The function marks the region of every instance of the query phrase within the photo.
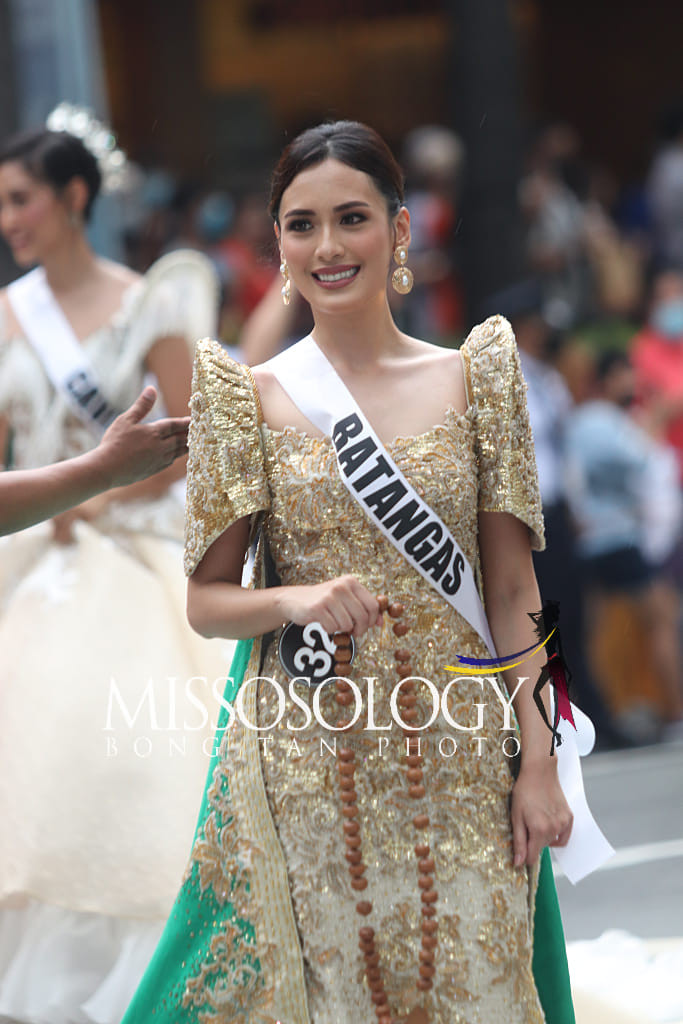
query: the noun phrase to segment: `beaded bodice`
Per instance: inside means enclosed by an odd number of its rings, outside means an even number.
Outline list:
[[[360,505],[353,499],[337,473],[335,452],[329,439],[314,438],[290,428],[278,433],[261,427],[266,473],[270,483],[271,505],[265,519],[271,552],[283,583],[315,583],[329,578],[331,566],[340,566],[339,572],[353,570],[372,591],[381,588],[386,577],[404,577],[412,572],[396,549],[368,520]],[[396,438],[387,449],[418,492],[451,529],[471,562],[476,559],[476,479],[471,410],[462,416],[449,409],[444,423],[416,437]]]

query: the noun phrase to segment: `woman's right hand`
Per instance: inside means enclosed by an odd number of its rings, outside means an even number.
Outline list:
[[[315,585],[284,586],[279,588],[278,605],[284,621],[291,621],[303,626],[311,622],[319,622],[325,631],[331,634],[338,632],[348,632],[358,639],[371,627],[383,623],[377,598],[355,577],[349,574]]]

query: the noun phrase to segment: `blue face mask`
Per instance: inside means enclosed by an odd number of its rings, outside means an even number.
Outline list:
[[[669,340],[683,342],[683,298],[676,298],[660,303],[653,311],[651,319],[652,325],[658,333]]]

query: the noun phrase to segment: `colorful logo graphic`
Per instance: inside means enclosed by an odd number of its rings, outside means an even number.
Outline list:
[[[565,720],[576,730],[569,695],[569,682],[571,675],[564,659],[559,628],[559,604],[554,601],[546,601],[541,611],[528,614],[534,623],[538,643],[513,654],[495,658],[475,658],[458,655],[456,666],[445,666],[446,670],[463,675],[483,675],[500,672],[517,667],[535,656],[538,652],[547,647],[547,661],[541,669],[534,690],[534,700],[545,723],[552,734],[551,753],[563,742],[558,727],[561,720]],[[553,722],[549,719],[542,697],[543,690],[548,683],[553,687],[555,694]]]
[[[547,644],[557,628],[556,626],[542,642],[510,655],[501,658],[481,659],[458,655],[456,656],[458,664],[454,666],[445,666],[446,670],[456,672],[460,675],[484,675],[494,672],[501,672],[519,666],[531,658]]]

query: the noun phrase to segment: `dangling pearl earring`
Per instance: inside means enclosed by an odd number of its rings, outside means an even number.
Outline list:
[[[413,286],[414,278],[412,271],[405,265],[408,257],[408,252],[407,247],[403,245],[398,245],[394,252],[394,259],[398,265],[394,271],[391,279],[393,288],[400,294],[406,294],[410,292]]]
[[[290,280],[288,267],[286,261],[283,256],[280,266],[280,271],[284,282],[281,291],[282,299],[285,306],[289,306],[291,299],[291,280]]]

